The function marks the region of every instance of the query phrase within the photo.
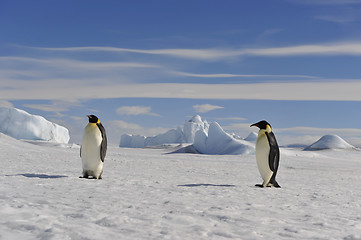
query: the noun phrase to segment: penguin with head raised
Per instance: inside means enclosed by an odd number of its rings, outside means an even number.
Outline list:
[[[251,125],[251,127],[254,126],[259,127],[258,137],[256,143],[256,159],[258,168],[260,173],[263,180],[263,184],[258,184],[255,186],[262,187],[271,187],[273,186],[279,188],[280,186],[276,180],[276,176],[279,164],[279,160],[280,154],[278,145],[270,124],[264,120]]]
[[[95,115],[88,115],[89,121],[87,125],[84,130],[80,152],[82,163],[83,173],[82,178],[87,178],[91,176],[96,179],[101,179],[103,171],[103,163],[106,155],[107,147],[107,140],[106,133],[105,129],[99,120]]]

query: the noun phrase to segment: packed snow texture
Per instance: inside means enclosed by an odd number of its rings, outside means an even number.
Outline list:
[[[348,143],[343,139],[340,137],[336,135],[326,135],[322,137],[319,140],[309,146],[304,149],[307,150],[315,150],[334,149],[354,149],[355,147]]]
[[[176,129],[172,129],[163,134],[160,134],[153,137],[147,137],[139,135],[135,135],[125,134],[121,136],[120,145],[118,146],[123,147],[140,148],[152,146],[156,146],[164,144],[179,143],[179,144],[184,143],[193,143],[194,141],[195,133],[198,131],[208,132],[209,125],[207,121],[203,121],[199,115],[193,117],[189,121],[185,121],[183,127],[179,127]]]
[[[80,179],[81,171],[81,161],[79,155],[79,148],[29,144],[0,134],[0,183],[0,239],[120,239],[124,240],[141,239],[179,239],[186,240],[201,239],[213,240],[226,239],[326,239],[340,239],[355,240],[361,238],[361,193],[359,189],[361,167],[359,151],[328,151],[311,152],[294,149],[281,149],[280,165],[277,178],[283,188],[258,188],[253,185],[261,182],[254,155],[219,155],[165,154],[170,150],[154,149],[109,148],[104,164],[103,180]]]
[[[14,108],[0,108],[0,132],[13,137],[17,139],[38,140],[51,141],[61,143],[68,143],[70,138],[68,130],[66,128],[51,122],[47,120],[42,116],[32,115],[22,110]]]

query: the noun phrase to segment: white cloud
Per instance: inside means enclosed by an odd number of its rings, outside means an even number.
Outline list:
[[[171,73],[175,74],[175,75],[188,77],[207,78],[299,78],[312,79],[317,78],[317,77],[306,75],[270,75],[250,74],[231,74],[225,73],[205,74],[191,73],[176,71],[171,71]]]
[[[97,51],[119,53],[125,53],[123,52],[142,54],[159,55],[168,56],[187,59],[204,60],[210,61],[227,58],[233,56],[239,55],[231,49],[153,49],[149,50],[139,49],[133,49],[110,47],[95,47],[89,46],[91,47],[76,47],[54,48],[31,47],[29,48],[48,51],[78,52],[82,52]]]
[[[69,109],[63,106],[59,106],[52,104],[23,104],[24,107],[35,109],[48,112],[63,112],[68,110]]]
[[[159,55],[175,57],[179,58],[210,61],[221,60],[242,56],[286,56],[319,55],[361,55],[361,42],[339,42],[337,43],[328,43],[304,45],[289,46],[269,48],[254,48],[232,49],[223,49],[219,48],[205,49],[154,49],[150,50],[136,49],[130,49],[111,47],[79,47],[57,48],[35,48],[33,49],[52,51],[65,51],[69,52],[80,51],[102,51],[118,53],[125,52],[142,54]]]
[[[52,112],[59,113],[67,111],[72,107],[76,106],[78,107],[83,105],[79,102],[81,101],[75,100],[72,101],[69,99],[66,100],[59,100],[53,101],[49,104],[23,104],[24,107],[35,109],[47,112]]]
[[[139,130],[143,129],[143,127],[137,124],[131,123],[126,122],[121,120],[113,120],[115,121],[111,121],[107,122],[107,125],[111,125],[113,127],[120,129],[135,130]]]
[[[216,109],[220,109],[224,108],[224,107],[213,105],[208,104],[205,104],[201,105],[194,105],[193,108],[196,112],[203,113],[205,113]]]
[[[354,43],[348,42],[350,43],[317,44],[309,45],[302,45],[282,47],[270,48],[259,48],[239,50],[239,55],[264,56],[294,56],[317,55],[361,55],[361,42],[352,42]]]
[[[141,106],[121,106],[123,107],[119,107],[116,111],[119,115],[143,115],[156,116],[160,116],[159,114],[153,113],[151,111],[151,107]]]
[[[290,128],[279,128],[275,130],[278,132],[284,134],[298,134],[311,135],[322,136],[328,134],[334,134],[344,136],[361,136],[361,129],[343,128],[325,128],[305,127],[294,127]]]
[[[235,121],[243,121],[247,120],[246,118],[238,117],[217,117],[213,119],[220,120]]]
[[[340,101],[361,101],[361,95],[358,90],[361,89],[361,81],[341,80],[337,82],[331,81],[316,82],[268,83],[246,84],[191,84],[169,83],[145,84],[91,84],[87,82],[79,82],[75,87],[73,82],[69,79],[70,85],[65,82],[56,80],[52,81],[50,80],[45,83],[42,81],[31,81],[30,84],[25,81],[10,81],[5,84],[8,87],[2,87],[3,82],[0,82],[0,99],[9,100],[31,99],[62,100],[71,98],[79,99],[124,98],[168,98],[191,99],[250,99],[273,100],[321,100],[325,101],[329,100]],[[148,111],[143,109],[144,114]]]
[[[170,129],[158,127],[152,128],[146,128],[140,125],[120,120],[114,120],[112,121],[108,121],[104,123],[103,124],[106,129],[106,130],[111,129],[111,131],[107,131],[107,133],[108,141],[113,144],[117,144],[118,146],[121,136],[121,135],[126,134],[138,135],[149,136],[153,136],[167,131]]]
[[[30,63],[35,64],[55,67],[60,68],[86,69],[93,70],[101,69],[118,68],[158,68],[159,66],[153,64],[149,64],[133,62],[106,62],[86,61],[82,61],[70,59],[62,58],[53,58],[45,59],[41,58],[23,57],[4,56],[0,56],[0,61],[3,61],[17,63]]]
[[[0,98],[0,107],[13,108],[14,106],[12,103],[6,100],[1,100]]]

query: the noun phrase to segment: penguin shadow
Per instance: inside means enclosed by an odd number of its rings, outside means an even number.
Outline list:
[[[65,178],[69,176],[61,175],[53,175],[41,174],[25,173],[23,174],[20,174],[8,175],[5,176],[22,176],[28,178],[33,178],[48,179],[52,179]]]
[[[179,187],[236,187],[236,185],[224,184],[210,184],[204,183],[200,183],[198,184],[190,184],[176,185]]]

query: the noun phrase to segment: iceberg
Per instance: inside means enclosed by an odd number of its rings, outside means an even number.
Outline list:
[[[176,128],[177,129],[172,129],[162,134],[150,137],[147,137],[140,135],[122,134],[119,146],[120,147],[141,148],[153,146],[157,146],[165,144],[172,144],[193,143],[194,141],[195,135],[197,131],[208,132],[209,125],[207,121],[202,119],[198,114],[189,120],[185,121],[184,125]]]
[[[38,140],[55,142],[60,143],[68,143],[70,138],[68,129],[64,127],[51,122],[45,119],[44,117],[36,115],[32,115],[23,110],[15,108],[8,108],[2,107],[0,110],[0,132],[1,132],[16,139],[33,140]]]
[[[202,131],[197,131],[193,145],[193,146],[196,151],[203,154],[216,155],[234,155],[249,154],[254,153],[255,148],[254,144],[244,140],[236,139],[232,136],[224,131],[221,127],[217,122],[212,122],[209,127],[208,134]]]

